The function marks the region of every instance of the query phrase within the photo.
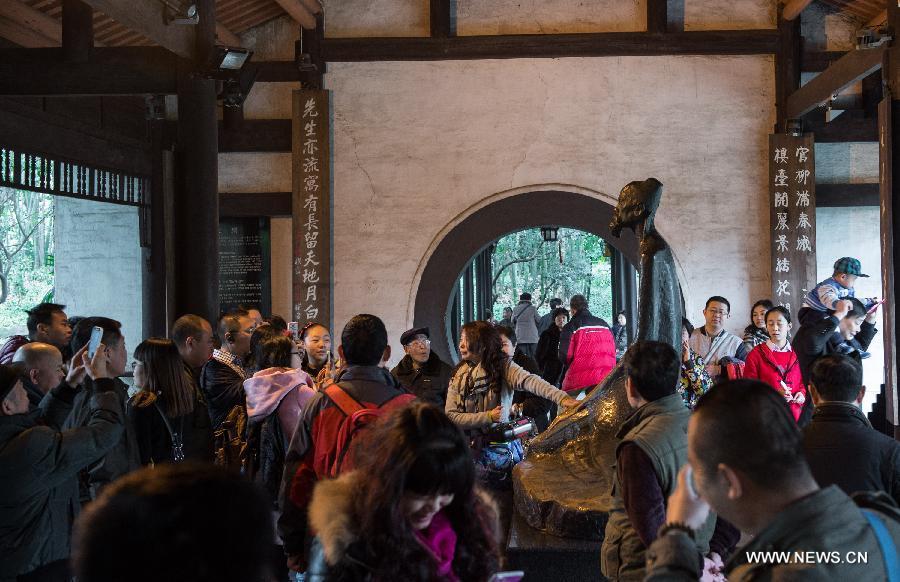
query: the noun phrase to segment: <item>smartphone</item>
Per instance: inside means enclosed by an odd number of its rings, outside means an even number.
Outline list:
[[[299,341],[299,322],[293,321],[288,323],[288,330],[291,336],[294,341]]]
[[[523,579],[525,574],[524,571],[507,571],[503,572],[498,572],[490,577],[489,582],[518,582]]]
[[[885,301],[884,297],[874,303],[869,309],[866,314],[872,314],[879,306],[885,302]]]
[[[104,329],[99,326],[93,327],[88,346],[88,357],[93,358],[102,340]]]

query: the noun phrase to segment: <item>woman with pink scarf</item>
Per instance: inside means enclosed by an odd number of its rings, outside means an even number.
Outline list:
[[[306,580],[312,582],[327,580],[476,582],[488,580],[498,565],[497,510],[489,496],[475,486],[475,471],[467,439],[439,408],[420,402],[415,402],[392,413],[379,422],[365,441],[370,444],[369,450],[361,449],[357,469],[334,479],[319,482],[314,491],[309,512],[310,523],[317,536],[313,542]]]

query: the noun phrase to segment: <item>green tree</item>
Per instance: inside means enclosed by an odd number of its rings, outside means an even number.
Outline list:
[[[42,301],[53,290],[53,267],[47,265],[47,257],[53,253],[53,205],[51,196],[39,193],[0,187],[0,338],[16,333],[21,333],[24,329],[23,311]]]
[[[557,243],[545,243],[541,237],[539,229],[529,229],[506,235],[497,241],[493,257],[493,311],[498,314],[502,312],[503,307],[515,305],[521,292],[531,292],[534,303],[542,313],[549,311],[548,303],[551,298],[560,297],[565,301],[575,294],[583,294],[588,300],[591,311],[609,321],[612,316],[612,293],[610,260],[606,255],[606,244],[600,237],[583,231],[571,229],[559,229]]]

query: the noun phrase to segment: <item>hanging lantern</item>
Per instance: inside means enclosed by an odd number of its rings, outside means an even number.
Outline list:
[[[540,228],[542,238],[544,242],[556,242],[558,239],[558,227],[552,226],[545,226]]]

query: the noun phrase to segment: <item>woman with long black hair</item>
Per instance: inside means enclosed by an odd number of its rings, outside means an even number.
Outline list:
[[[416,402],[397,410],[381,421],[366,438],[368,447],[359,451],[357,469],[336,479],[319,482],[315,489],[309,511],[310,524],[317,533],[306,578],[308,582],[330,581],[485,581],[498,569],[497,514],[491,499],[475,486],[475,474],[467,439],[448,417],[433,405]]]
[[[491,430],[519,415],[513,404],[513,395],[516,390],[526,391],[568,408],[576,406],[577,401],[536,374],[529,373],[509,359],[503,352],[500,334],[494,326],[482,321],[473,321],[462,326],[459,347],[462,360],[450,382],[445,410],[449,418],[472,436],[481,480],[494,486],[508,488],[511,468],[523,458],[524,452],[521,442],[517,439],[494,434]]]
[[[127,413],[133,421],[141,462],[145,465],[187,460],[212,462],[213,458],[213,433],[206,404],[187,375],[175,343],[168,338],[148,338],[135,348],[133,367],[135,384],[140,390],[128,402]]]

